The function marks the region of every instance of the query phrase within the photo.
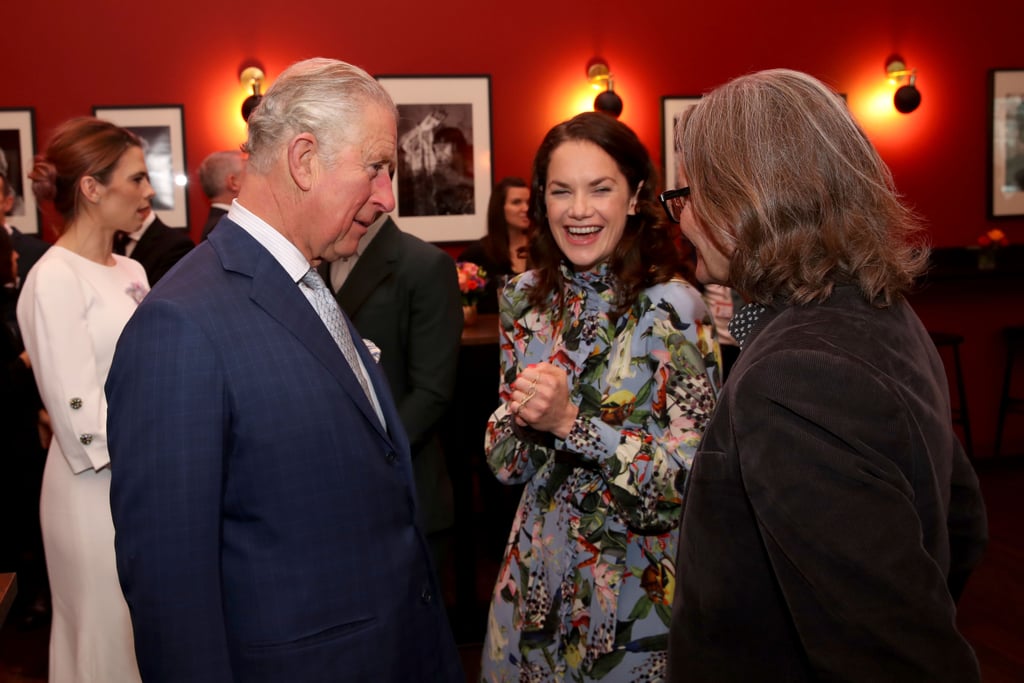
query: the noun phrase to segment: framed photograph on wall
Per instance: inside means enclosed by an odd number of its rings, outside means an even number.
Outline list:
[[[401,76],[383,75],[376,78],[395,100],[399,115],[398,130],[397,170],[393,181],[397,207],[392,214],[401,229],[430,242],[468,241],[478,239],[485,233],[487,205],[492,187],[490,77],[486,75],[456,76]]]
[[[691,107],[699,102],[701,96],[662,96],[662,133],[664,169],[663,176],[663,190],[676,189],[682,185],[678,177],[679,160],[676,153],[675,144],[675,137],[676,127],[680,117]]]
[[[1018,218],[1024,215],[1024,70],[994,69],[990,71],[989,106],[989,152],[988,215],[990,219],[1005,218]]]
[[[36,201],[28,175],[33,166],[35,151],[35,137],[34,108],[0,108],[0,171],[14,192],[14,200],[11,208],[5,218],[7,224],[24,233],[39,234],[40,230],[39,214]]]
[[[152,206],[162,221],[170,227],[184,228],[188,227],[188,203],[184,129],[182,105],[159,105],[155,106],[93,106],[93,115],[131,130],[142,139],[145,157],[151,183],[156,193],[152,201]]]

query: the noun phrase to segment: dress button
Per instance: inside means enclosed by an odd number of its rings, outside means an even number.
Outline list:
[[[80,442],[84,445],[90,445],[93,440],[93,434],[82,434],[79,438]]]
[[[83,404],[82,399],[77,397],[75,397],[70,399],[69,404],[72,409],[77,410],[81,408]]]
[[[429,587],[424,587],[421,593],[421,601],[425,604],[430,604],[432,600],[432,594]]]

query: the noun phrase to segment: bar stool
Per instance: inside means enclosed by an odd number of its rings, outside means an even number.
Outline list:
[[[929,334],[941,356],[944,348],[950,349],[953,363],[954,375],[958,400],[957,405],[951,407],[951,418],[953,423],[961,426],[963,433],[963,445],[968,456],[973,458],[973,446],[965,386],[962,369],[959,349],[964,340],[963,336],[955,333],[930,331]]]
[[[994,446],[994,457],[1000,454],[1006,417],[1010,413],[1024,413],[1024,395],[1012,395],[1012,383],[1014,367],[1018,354],[1024,354],[1024,326],[1011,326],[1003,329],[1007,344],[1007,353],[1002,392],[998,412],[997,428]]]

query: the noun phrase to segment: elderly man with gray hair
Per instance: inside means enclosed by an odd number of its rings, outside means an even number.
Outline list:
[[[234,198],[238,196],[246,161],[244,156],[239,150],[224,150],[211,153],[201,163],[198,169],[198,177],[202,188],[211,205],[207,219],[202,230],[201,239],[206,239],[222,217],[226,215]]]
[[[383,373],[315,270],[317,263],[353,253],[359,238],[380,214],[394,209],[391,179],[397,148],[396,109],[388,94],[365,71],[336,60],[312,59],[294,64],[282,73],[248,121],[248,166],[239,195],[219,227],[145,298],[119,340],[107,385],[112,482],[111,496],[119,576],[131,610],[139,665],[145,681],[258,683],[364,681],[461,682],[464,678],[417,512],[409,444]]]

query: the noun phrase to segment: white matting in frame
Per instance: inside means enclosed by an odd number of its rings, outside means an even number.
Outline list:
[[[404,76],[382,75],[377,79],[391,96],[398,109],[398,163],[393,183],[396,205],[393,217],[402,230],[430,242],[469,241],[480,238],[486,231],[487,206],[493,182],[491,155],[490,77],[486,75],[458,76]]]
[[[97,117],[133,131],[143,140],[147,168],[155,193],[152,203],[153,208],[164,223],[171,227],[188,228],[188,205],[187,188],[188,178],[186,169],[183,112],[183,105],[141,106],[94,106],[93,113]]]
[[[6,216],[6,223],[25,234],[40,234],[38,206],[28,176],[34,164],[34,141],[35,137],[34,112],[33,108],[1,108],[0,113],[0,150],[3,154],[3,158],[0,162],[0,170],[4,175],[14,192],[15,199],[10,214]]]
[[[1024,70],[994,69],[990,71],[989,130],[989,183],[988,212],[989,218],[1018,218],[1024,215]]]
[[[679,159],[676,152],[675,139],[676,127],[681,116],[691,107],[697,104],[701,100],[700,96],[662,96],[662,132],[664,171],[663,182],[665,190],[678,189],[681,184],[679,177]]]

